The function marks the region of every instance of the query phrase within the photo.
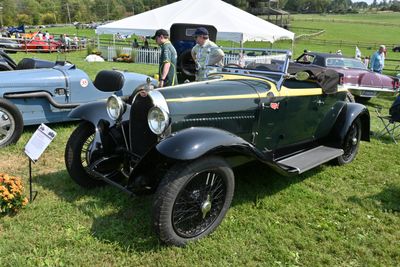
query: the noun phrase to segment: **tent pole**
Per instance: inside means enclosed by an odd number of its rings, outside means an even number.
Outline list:
[[[294,50],[295,38],[293,38],[292,43],[292,50],[291,48],[292,52],[292,58],[294,55]]]

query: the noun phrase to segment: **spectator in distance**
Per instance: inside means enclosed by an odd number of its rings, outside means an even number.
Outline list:
[[[385,53],[386,48],[384,45],[380,45],[379,50],[377,51],[371,56],[370,63],[371,70],[378,73],[382,73],[382,71],[384,67],[385,56],[384,51]]]

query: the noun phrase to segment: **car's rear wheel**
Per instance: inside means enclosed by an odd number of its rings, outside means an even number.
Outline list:
[[[7,100],[0,98],[0,148],[16,142],[18,141],[22,133],[23,129],[23,119],[21,114],[17,107],[14,104]]]
[[[84,120],[72,133],[67,143],[65,153],[65,162],[67,170],[70,176],[76,183],[85,188],[91,188],[103,185],[106,183],[102,180],[89,172],[89,166],[95,159],[91,158],[90,152],[90,148],[93,144],[95,133],[95,128],[93,124]],[[122,174],[121,174],[118,162],[110,168],[97,169],[95,170],[113,180],[117,180],[121,178]]]
[[[202,158],[190,163],[178,163],[166,174],[158,188],[153,207],[153,226],[161,241],[170,245],[183,246],[189,242],[197,240],[211,233],[220,224],[230,205],[233,197],[234,189],[234,174],[230,167],[222,158],[216,157]]]
[[[361,138],[361,123],[360,119],[356,119],[352,124],[349,129],[343,141],[342,148],[344,150],[344,154],[340,156],[336,159],[336,163],[339,165],[343,165],[352,162],[355,158],[358,152]]]

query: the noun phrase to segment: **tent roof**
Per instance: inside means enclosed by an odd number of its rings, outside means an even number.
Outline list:
[[[172,24],[177,23],[204,24],[215,26],[218,31],[217,39],[222,40],[229,40],[238,42],[243,41],[267,41],[272,43],[277,40],[286,39],[294,40],[294,33],[291,32],[264,20],[220,0],[182,0],[177,2],[161,7],[133,16],[122,19],[105,25],[99,26],[96,30],[96,34],[133,34],[145,36],[153,35],[157,29],[163,28],[169,30]]]

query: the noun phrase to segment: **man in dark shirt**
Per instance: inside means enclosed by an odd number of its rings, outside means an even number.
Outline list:
[[[177,84],[176,69],[177,57],[177,53],[175,49],[171,43],[168,39],[169,35],[167,31],[163,29],[159,29],[161,30],[157,30],[153,38],[151,39],[155,39],[157,44],[161,47],[161,53],[159,61],[159,87],[171,86]]]

